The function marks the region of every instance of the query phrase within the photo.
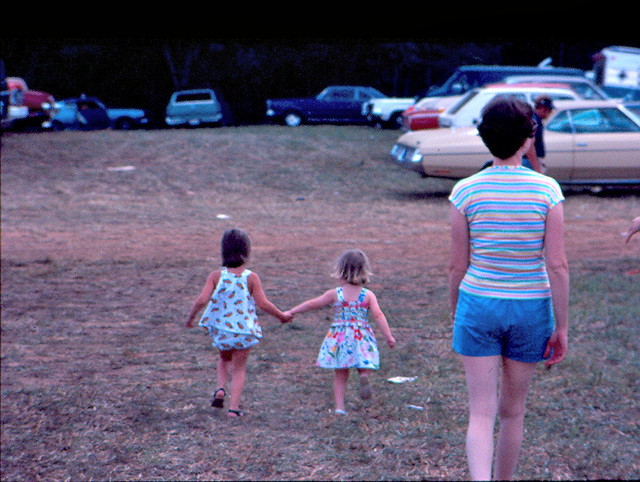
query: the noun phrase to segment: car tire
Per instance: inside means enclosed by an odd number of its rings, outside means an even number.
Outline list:
[[[392,115],[388,123],[388,127],[392,129],[400,129],[403,125],[403,123],[402,112],[397,112]]]
[[[120,118],[115,122],[115,126],[117,130],[129,130],[133,129],[134,125],[133,121],[131,119],[127,118]]]
[[[303,119],[301,115],[300,114],[296,112],[291,111],[286,113],[283,117],[284,124],[290,127],[296,127],[302,124],[303,123]]]

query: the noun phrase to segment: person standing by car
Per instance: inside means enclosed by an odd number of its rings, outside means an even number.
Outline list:
[[[530,383],[538,362],[545,359],[548,368],[564,359],[567,351],[569,276],[564,246],[563,195],[557,181],[521,165],[521,159],[532,143],[536,128],[531,105],[514,98],[498,98],[486,105],[478,132],[494,158],[493,165],[457,183],[451,192],[451,255],[449,267],[449,292],[453,320],[453,349],[460,355],[466,375],[469,401],[469,420],[466,441],[466,449],[471,478],[475,480],[492,480],[493,441],[496,416],[500,419],[493,478],[499,480],[510,479],[514,473],[523,439],[525,405]]]
[[[533,118],[538,126],[533,143],[523,158],[523,165],[544,174],[546,170],[546,166],[544,162],[544,158],[546,154],[545,146],[543,136],[544,131],[543,126],[543,121],[547,119],[553,110],[553,103],[551,98],[545,95],[536,98],[534,102],[534,114]]]

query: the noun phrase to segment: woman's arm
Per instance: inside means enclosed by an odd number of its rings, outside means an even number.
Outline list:
[[[551,358],[544,363],[548,368],[564,359],[568,346],[568,311],[569,289],[569,273],[564,244],[564,220],[562,203],[559,203],[549,211],[546,221],[545,238],[545,256],[552,296],[552,300],[555,317],[555,330],[549,340],[545,353],[545,358],[551,354]]]
[[[470,261],[470,240],[468,223],[466,217],[451,204],[450,212],[451,226],[451,244],[449,268],[449,294],[451,313],[454,316],[457,304],[459,292],[459,286],[467,270]]]
[[[215,289],[220,277],[220,270],[215,270],[208,276],[201,293],[194,302],[194,303],[189,313],[186,325],[189,328],[193,326],[193,323],[196,316],[206,305],[211,297]]]
[[[259,277],[254,271],[248,276],[248,288],[257,306],[269,314],[279,319],[282,323],[286,323],[292,321],[292,316],[285,314],[271,302],[267,298],[262,287]]]

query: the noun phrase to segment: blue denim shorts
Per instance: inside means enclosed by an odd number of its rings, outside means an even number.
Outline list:
[[[551,298],[519,300],[484,297],[470,294],[460,290],[453,330],[453,350],[462,355],[478,357],[500,355],[516,361],[534,363],[543,360],[547,342],[554,329],[554,319]]]

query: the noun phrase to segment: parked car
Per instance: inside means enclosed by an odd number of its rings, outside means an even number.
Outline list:
[[[640,121],[618,101],[601,101],[582,100],[578,101],[556,101],[554,110],[545,125],[545,137],[547,174],[562,184],[587,185],[612,185],[617,184],[640,185]],[[400,137],[391,152],[392,160],[404,168],[413,170],[424,176],[454,179],[467,177],[479,171],[491,155],[479,136],[476,127],[426,130],[406,133]]]
[[[489,84],[503,81],[507,76],[524,75],[559,75],[585,77],[585,72],[579,69],[562,67],[554,67],[549,65],[544,61],[537,66],[511,66],[489,65],[471,65],[459,67],[440,87],[431,87],[425,97],[433,97],[457,95],[461,95],[472,89],[480,87]]]
[[[266,103],[267,109],[266,114],[268,118],[289,126],[297,126],[304,123],[340,123],[363,124],[368,121],[363,113],[363,104],[373,98],[384,98],[388,97],[372,87],[352,86],[329,86],[314,97],[275,99],[269,99]]]
[[[50,120],[55,114],[55,98],[49,93],[30,89],[24,79],[17,77],[7,77],[5,82],[10,93],[10,104],[9,114],[11,118],[11,127],[17,129],[23,129],[40,128],[43,122]]]
[[[403,120],[402,116],[403,112],[416,103],[416,97],[410,98],[374,98],[364,103],[362,107],[364,115],[370,125],[377,127],[385,127],[399,129],[403,124]]]
[[[218,125],[225,125],[227,121],[221,100],[213,89],[189,89],[174,92],[171,97],[166,108],[166,114],[165,121],[168,126],[181,126]]]
[[[460,95],[456,96],[440,97],[425,97],[412,106],[405,110],[402,114],[402,128],[405,130],[416,130],[431,129],[440,127],[439,120],[440,115],[448,109],[452,105],[459,101],[463,97]]]
[[[549,83],[564,84],[568,86],[578,93],[582,99],[604,100],[611,98],[607,93],[589,79],[585,77],[558,75],[519,75],[517,76],[511,76],[504,79],[504,83],[509,84],[540,83]]]
[[[93,130],[111,128],[122,130],[126,130],[145,126],[148,122],[148,118],[144,110],[129,108],[108,108],[97,98],[83,96],[79,98],[70,98],[56,103],[57,112],[49,121],[45,121],[41,126],[46,129],[57,130],[71,129],[76,130]]]
[[[491,84],[482,88],[474,89],[466,94],[457,102],[440,115],[439,122],[440,127],[467,127],[475,125],[480,119],[482,108],[497,96],[514,96],[533,105],[535,98],[543,94],[554,100],[577,100],[581,98],[579,94],[566,85],[560,84],[530,84],[526,83],[509,85],[505,84]]]

